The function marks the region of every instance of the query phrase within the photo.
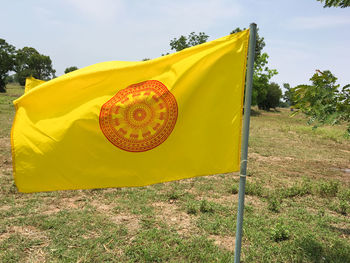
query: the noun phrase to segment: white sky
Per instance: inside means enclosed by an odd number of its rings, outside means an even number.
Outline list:
[[[198,32],[202,31],[209,35],[211,40],[227,35],[237,27],[248,27],[251,22],[257,23],[260,29],[259,34],[265,38],[266,46],[264,50],[270,56],[269,67],[277,69],[279,73],[273,80],[281,85],[286,82],[293,86],[307,83],[316,69],[324,70],[329,69],[337,77],[341,86],[350,83],[349,51],[350,43],[350,8],[323,8],[321,3],[314,0],[178,0],[169,1],[165,0],[60,0],[34,0],[30,1],[20,0],[0,0],[1,11],[0,20],[0,37],[18,48],[29,46],[33,47],[43,54],[50,56],[57,71],[56,75],[61,75],[66,67],[71,66],[83,67],[100,62],[115,60],[140,60],[144,58],[155,58],[170,51],[169,40],[182,35],[187,35],[193,31]]]

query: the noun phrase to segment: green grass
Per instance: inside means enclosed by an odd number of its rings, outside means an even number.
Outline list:
[[[238,175],[227,174],[197,178],[139,188],[104,189],[25,194],[18,193],[13,181],[10,142],[10,131],[14,114],[12,100],[24,92],[20,86],[7,86],[7,93],[0,95],[0,262],[233,262],[233,255],[239,179]],[[343,169],[350,169],[350,141],[344,138],[345,126],[323,127],[313,130],[302,115],[291,118],[288,109],[277,112],[259,112],[251,118],[251,127],[243,236],[242,261],[250,262],[350,262],[350,174]]]

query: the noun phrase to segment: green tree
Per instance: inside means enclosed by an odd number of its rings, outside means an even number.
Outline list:
[[[174,38],[174,39],[170,41],[170,44],[171,50],[180,51],[186,48],[194,46],[200,44],[205,43],[208,39],[210,37],[203,32],[199,32],[199,34],[197,34],[194,32],[193,32],[188,36],[187,37],[182,35],[178,38]]]
[[[276,69],[271,69],[267,66],[269,57],[267,53],[263,52],[263,48],[264,48],[266,44],[263,37],[260,37],[259,33],[259,29],[257,29],[256,44],[255,52],[254,67],[253,83],[252,100],[252,105],[258,105],[259,108],[261,107],[259,105],[266,105],[267,96],[269,88],[269,83],[271,78],[278,73]],[[231,33],[232,34],[243,31],[239,28],[235,28]]]
[[[55,71],[52,66],[52,62],[49,56],[42,55],[35,49],[31,47],[24,47],[24,48],[17,50],[15,62],[15,66],[14,70],[16,73],[17,79],[20,85],[24,85],[26,77],[32,76],[35,78],[43,80],[48,80],[55,77]]]
[[[79,68],[75,66],[72,66],[67,68],[64,70],[65,75],[66,74],[70,72],[74,71],[78,69]]]
[[[283,97],[283,98],[288,105],[289,107],[294,105],[295,104],[294,97],[294,92],[292,88],[291,88],[289,83],[284,83],[283,86],[285,90]]]
[[[272,82],[268,84],[267,92],[264,100],[260,101],[258,105],[259,108],[265,110],[270,110],[271,108],[275,108],[279,106],[281,97],[282,97],[282,91],[280,87],[277,83]]]
[[[4,39],[0,39],[0,92],[6,92],[6,86],[8,78],[8,72],[12,70],[13,70],[15,61],[14,62],[15,54],[15,47],[7,43]]]
[[[313,85],[300,85],[292,89],[294,93],[294,98],[296,103],[295,106],[298,110],[296,113],[300,111],[309,116],[309,124],[315,123],[314,127],[316,128],[319,124],[329,124],[333,125],[344,121],[348,123],[348,135],[350,135],[350,84],[343,87],[342,90],[339,90],[340,85],[336,83],[337,79],[329,70],[322,71],[318,70],[310,79]]]
[[[348,7],[350,6],[350,0],[316,0],[322,3],[324,3],[324,8],[329,7],[339,7],[343,8]]]

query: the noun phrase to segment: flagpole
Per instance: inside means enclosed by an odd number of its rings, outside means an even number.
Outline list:
[[[239,187],[238,202],[238,209],[237,218],[236,235],[235,250],[234,263],[240,263],[241,246],[242,236],[243,217],[244,207],[244,201],[245,191],[247,163],[248,145],[249,134],[250,118],[251,106],[252,88],[254,65],[254,60],[256,40],[256,29],[257,25],[255,23],[251,23],[249,28],[250,32],[249,41],[248,53],[247,72],[246,79],[245,96],[244,111],[243,130],[241,146],[241,154],[240,177]]]

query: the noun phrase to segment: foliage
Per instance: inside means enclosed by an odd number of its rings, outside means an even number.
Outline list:
[[[257,183],[255,183],[247,181],[245,187],[245,193],[246,195],[257,196],[261,197],[263,194],[263,188],[261,184]]]
[[[232,185],[232,186],[229,190],[229,192],[233,194],[237,194],[239,191],[238,185],[236,184]]]
[[[289,107],[295,105],[294,96],[294,92],[292,88],[291,88],[289,83],[284,83],[283,86],[285,90],[284,95],[283,93],[283,98],[288,105]]]
[[[338,192],[339,187],[339,183],[335,181],[324,181],[319,184],[318,191],[320,195],[320,196],[325,197],[335,197]]]
[[[199,32],[199,34],[194,33],[196,32],[191,32],[189,36],[188,34],[188,37],[182,35],[178,38],[175,38],[172,40],[170,42],[171,49],[177,51],[177,52],[189,47],[190,47],[204,43],[208,40],[209,36],[207,35],[203,32]]]
[[[202,200],[200,203],[200,211],[203,213],[212,213],[214,212],[214,208],[212,203],[211,203],[206,200]]]
[[[282,97],[282,91],[277,83],[272,82],[268,84],[266,94],[263,99],[260,99],[258,103],[258,107],[261,109],[265,110],[269,110],[271,108],[275,108],[279,106],[281,97]]]
[[[341,91],[339,91],[339,84],[336,84],[337,79],[329,70],[321,71],[317,70],[315,74],[310,79],[313,85],[300,85],[292,89],[294,93],[292,98],[296,101],[295,107],[308,116],[309,116],[308,124],[316,123],[313,128],[317,128],[317,123],[324,124],[332,124],[330,125],[338,124],[343,121],[348,123],[348,128],[347,132],[350,136],[350,84],[343,87]]]
[[[25,47],[16,51],[16,55],[14,71],[16,72],[17,79],[20,85],[24,85],[26,77],[32,76],[35,78],[43,80],[47,80],[55,76],[55,71],[52,67],[52,62],[49,56],[42,55],[35,49],[31,47]]]
[[[287,240],[290,238],[290,232],[287,226],[286,227],[283,223],[279,222],[280,223],[277,223],[275,227],[272,229],[271,234],[273,240],[277,242]]]
[[[0,39],[0,92],[4,92],[6,91],[5,87],[8,79],[8,72],[12,70],[13,70],[14,65],[15,47],[7,43],[4,39]]]
[[[324,3],[324,7],[326,8],[327,7],[339,7],[343,8],[348,7],[350,6],[350,0],[316,0],[322,3]]]
[[[259,33],[259,29],[257,29],[256,42],[255,52],[254,65],[253,85],[252,98],[252,105],[257,105],[261,108],[259,105],[267,105],[266,102],[268,99],[267,97],[269,88],[269,84],[270,80],[274,75],[278,74],[277,70],[268,68],[267,63],[268,65],[268,59],[269,57],[267,53],[263,53],[262,51],[266,44],[263,37],[260,37]],[[232,34],[243,31],[239,28],[235,28],[231,33]]]
[[[273,195],[271,196],[267,199],[268,203],[268,209],[273,212],[277,212],[276,213],[280,212],[281,203],[281,199],[280,197],[276,195]]]
[[[74,66],[70,66],[72,67],[67,67],[64,71],[65,75],[66,74],[70,72],[74,71],[78,69],[78,67]]]

